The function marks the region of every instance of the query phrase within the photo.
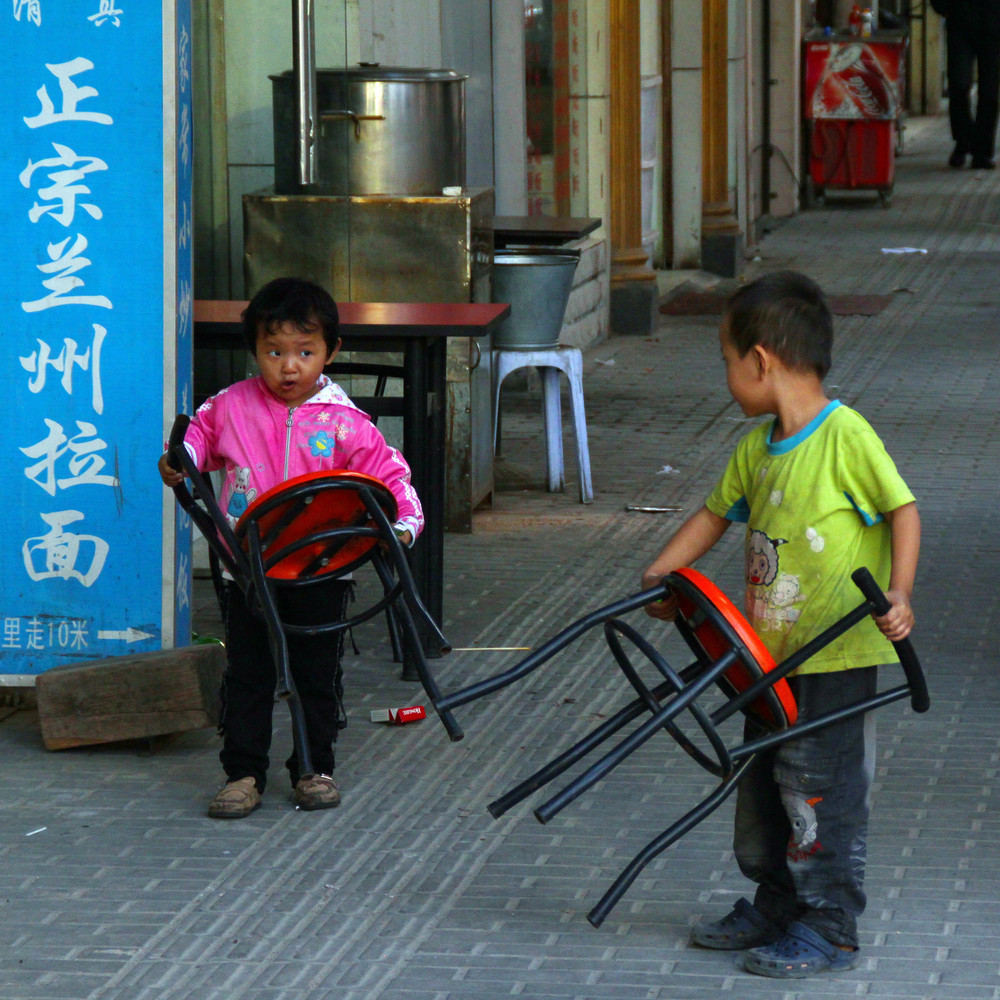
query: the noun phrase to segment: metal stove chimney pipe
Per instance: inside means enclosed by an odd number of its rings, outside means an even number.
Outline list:
[[[317,181],[317,136],[316,132],[318,120],[316,84],[314,0],[292,0],[294,25],[293,42],[293,70],[297,87],[299,178],[301,185],[314,185]]]

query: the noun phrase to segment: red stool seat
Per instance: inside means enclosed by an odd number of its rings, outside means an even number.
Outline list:
[[[726,595],[705,576],[693,568],[681,568],[670,576],[686,581],[687,586],[680,585],[675,588],[679,612],[688,627],[688,641],[696,655],[700,652],[706,661],[713,662],[735,647],[740,658],[720,676],[719,685],[727,695],[739,694],[776,667],[773,657],[741,612]],[[797,721],[797,705],[787,681],[781,677],[764,694],[745,709],[770,728],[785,729]]]
[[[285,481],[255,499],[237,522],[234,534],[246,552],[249,544],[247,534],[249,524],[256,520],[261,534],[263,556],[268,577],[280,580],[296,580],[349,571],[361,565],[379,540],[376,531],[369,535],[347,533],[341,538],[318,538],[305,544],[303,540],[326,532],[364,527],[371,520],[357,489],[367,486],[391,523],[397,516],[395,498],[381,481],[365,474],[348,470],[332,470],[304,474]]]

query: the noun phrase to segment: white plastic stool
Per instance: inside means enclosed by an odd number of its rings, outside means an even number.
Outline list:
[[[576,437],[581,503],[593,502],[593,495],[582,381],[582,354],[577,347],[559,347],[545,350],[517,350],[493,349],[493,364],[495,376],[494,414],[494,453],[497,447],[500,411],[500,394],[503,381],[512,372],[527,367],[535,367],[539,372],[542,383],[547,466],[547,487],[550,492],[562,491],[565,487],[560,396],[560,371],[566,375],[570,388],[572,413]]]

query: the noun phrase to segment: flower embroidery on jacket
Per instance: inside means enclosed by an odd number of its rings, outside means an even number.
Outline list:
[[[325,431],[320,431],[309,438],[309,445],[313,456],[318,457],[332,457],[335,447],[335,443]]]

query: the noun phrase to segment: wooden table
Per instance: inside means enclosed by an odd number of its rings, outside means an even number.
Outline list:
[[[497,249],[502,249],[514,244],[522,244],[536,246],[556,246],[574,240],[581,239],[598,228],[602,220],[598,217],[503,216],[494,216],[494,244]]]
[[[446,337],[474,338],[492,332],[511,311],[508,303],[339,303],[340,329],[344,351],[403,352],[403,452],[412,470],[412,480],[424,508],[425,528],[410,554],[415,583],[432,617],[441,624],[443,608],[443,545],[445,508],[446,450]],[[248,303],[239,301],[199,300],[194,302],[194,348],[244,349],[240,316]],[[427,649],[428,656],[440,655],[440,650]]]

